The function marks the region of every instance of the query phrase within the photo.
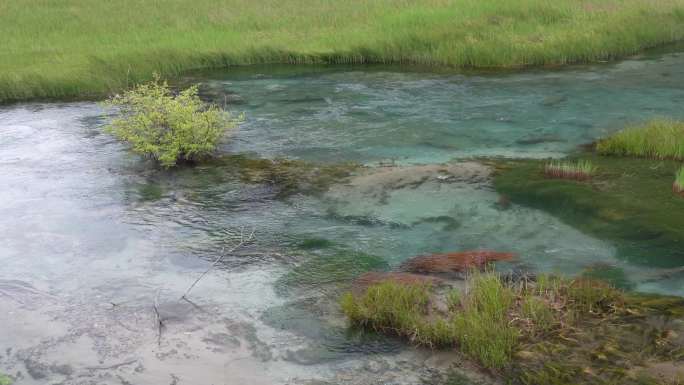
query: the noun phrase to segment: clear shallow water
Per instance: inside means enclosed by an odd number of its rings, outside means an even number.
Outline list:
[[[393,72],[381,67],[323,69],[306,71],[288,68],[264,69],[264,73],[234,74],[210,73],[217,80],[204,82],[203,93],[220,103],[227,102],[234,110],[246,112],[248,119],[232,149],[255,152],[267,156],[286,156],[318,161],[349,160],[371,162],[391,159],[406,163],[430,163],[446,161],[455,157],[488,156],[532,157],[560,156],[628,124],[657,116],[684,117],[684,68],[680,54],[635,59],[608,65],[584,66],[558,71],[536,71],[519,73],[470,75]]]
[[[440,166],[428,165],[476,155],[515,156],[560,156],[629,122],[657,115],[684,117],[684,55],[670,54],[606,65],[499,75],[461,75],[390,71],[378,68],[348,71],[340,68],[311,71],[274,69],[270,74],[213,76],[202,85],[205,97],[239,100],[232,108],[247,113],[247,121],[223,151],[255,153],[265,157],[288,156],[316,162],[359,161],[365,163],[394,162],[402,167],[369,168],[347,183],[335,185],[322,196],[296,195],[284,200],[277,199],[273,186],[244,184],[225,166],[209,165],[164,172],[138,159],[100,130],[104,113],[93,103],[19,105],[0,108],[0,324],[6,332],[0,333],[0,370],[23,375],[19,383],[137,383],[307,384],[316,379],[336,384],[416,383],[446,369],[454,357],[407,348],[398,341],[348,332],[334,302],[354,273],[369,267],[388,270],[414,254],[482,248],[519,252],[518,268],[574,274],[597,262],[619,267],[637,289],[684,295],[682,275],[654,281],[661,271],[621,261],[613,244],[588,236],[541,211],[515,206],[503,210],[491,186],[487,168],[474,162]],[[192,291],[191,304],[177,298],[234,238],[224,230],[255,229],[256,243],[229,256]],[[305,251],[296,245],[310,237],[332,240],[332,248]],[[155,297],[167,326],[159,339],[154,321]],[[448,181],[434,168],[451,170]]]

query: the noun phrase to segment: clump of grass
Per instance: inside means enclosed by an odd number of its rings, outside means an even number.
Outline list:
[[[514,293],[510,288],[506,287],[496,274],[476,274],[471,278],[469,291],[463,298],[461,311],[455,312],[454,321],[457,340],[461,350],[466,354],[474,358],[487,368],[501,369],[509,363],[518,340],[520,331],[509,323],[508,315],[514,299]]]
[[[573,162],[565,162],[559,161],[547,163],[544,167],[544,173],[547,177],[554,178],[580,180],[586,180],[591,178],[597,171],[597,167],[587,160],[580,160]]]
[[[113,119],[105,129],[121,140],[130,144],[134,152],[153,158],[165,167],[170,167],[184,161],[193,161],[209,157],[227,131],[236,127],[236,121],[231,119],[229,114],[221,110],[217,106],[204,104],[199,98],[197,87],[191,87],[174,96],[167,83],[156,76],[153,82],[140,85],[108,100],[106,105],[118,108],[119,116]]]
[[[451,328],[443,319],[432,323],[427,320],[428,308],[430,297],[430,286],[421,284],[409,285],[403,285],[395,282],[387,281],[369,287],[362,296],[356,297],[349,292],[342,297],[341,304],[342,309],[352,324],[385,333],[403,336],[416,343],[430,346],[447,344],[453,341]]]
[[[605,282],[587,278],[578,278],[573,280],[564,288],[569,307],[577,311],[585,313],[602,313],[612,311],[615,307],[620,305],[623,300],[621,292]]]
[[[549,304],[545,299],[535,296],[526,296],[521,299],[520,312],[522,318],[530,321],[531,328],[530,329],[533,334],[542,334],[554,328],[558,322],[557,315],[549,305]]]
[[[684,160],[684,122],[667,119],[655,119],[643,125],[629,127],[617,133],[612,136],[599,141],[596,146],[598,153],[604,155],[612,155],[642,157],[658,159],[667,159]]]
[[[8,376],[2,373],[0,373],[0,385],[12,385],[13,383],[12,379]]]
[[[684,13],[682,0],[598,0],[594,1],[560,0],[422,0],[408,1],[386,0],[225,0],[165,1],[162,7],[157,2],[131,0],[85,1],[4,0],[0,4],[0,35],[3,39],[0,60],[0,101],[45,97],[79,97],[101,95],[149,79],[154,71],[169,77],[194,69],[265,63],[408,63],[462,67],[503,67],[560,64],[611,59],[649,47],[684,39]]]
[[[342,309],[353,325],[405,337],[415,343],[430,346],[457,346],[465,354],[485,367],[499,371],[508,368],[523,341],[527,344],[545,340],[550,335],[572,332],[577,324],[588,318],[606,316],[623,304],[622,292],[605,283],[585,278],[565,279],[556,276],[540,275],[536,280],[517,283],[506,283],[498,274],[474,272],[467,278],[465,290],[452,289],[446,292],[437,293],[427,284],[405,284],[389,281],[370,286],[365,292],[356,295],[349,293],[342,297]],[[436,304],[446,302],[446,310]],[[442,302],[438,299],[440,295],[444,296]]]
[[[676,174],[674,183],[673,184],[673,191],[678,194],[683,194],[684,196],[684,166],[680,168]]]

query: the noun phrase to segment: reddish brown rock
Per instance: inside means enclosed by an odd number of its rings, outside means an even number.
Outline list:
[[[422,275],[398,272],[369,272],[362,275],[354,281],[353,288],[354,292],[361,292],[373,285],[389,281],[404,285],[417,285],[422,284],[437,285],[443,281],[439,278]]]
[[[413,273],[433,274],[463,272],[473,268],[478,269],[482,269],[490,262],[511,260],[516,256],[511,253],[482,250],[480,251],[471,251],[419,256],[410,259],[401,266],[402,270]]]

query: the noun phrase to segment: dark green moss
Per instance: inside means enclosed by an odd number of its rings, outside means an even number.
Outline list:
[[[309,238],[301,241],[295,246],[298,248],[304,250],[329,249],[335,245],[332,241],[324,238]]]
[[[154,201],[158,200],[162,198],[164,192],[162,188],[159,184],[153,183],[145,183],[138,186],[138,192],[141,201]]]
[[[242,154],[225,156],[215,162],[225,166],[227,171],[235,173],[244,183],[263,183],[272,185],[277,188],[279,197],[286,197],[297,193],[314,194],[324,192],[331,184],[340,182],[360,166],[352,163],[330,164],[315,164],[299,160],[287,159],[267,159],[249,156]]]
[[[607,157],[585,154],[577,157],[591,162],[598,167],[597,174],[589,181],[582,182],[545,178],[542,172],[544,161],[532,160],[510,161],[498,165],[494,181],[495,189],[513,202],[545,210],[575,227],[600,238],[614,241],[621,257],[633,263],[662,267],[681,266],[684,260],[684,199],[672,193],[672,178],[680,163],[669,161]]]
[[[582,276],[587,278],[601,280],[607,282],[613,286],[620,289],[627,290],[633,289],[634,285],[627,277],[623,269],[604,263],[597,263],[588,267],[583,271]]]
[[[295,266],[278,281],[277,287],[282,290],[290,290],[302,287],[310,288],[323,288],[342,284],[346,284],[361,274],[371,270],[383,270],[388,268],[388,264],[383,258],[355,251],[343,250],[338,250],[328,254],[318,255],[311,255],[301,263]]]

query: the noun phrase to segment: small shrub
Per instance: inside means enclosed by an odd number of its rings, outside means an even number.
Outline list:
[[[12,379],[8,376],[1,373],[0,374],[0,385],[12,385],[13,383]]]
[[[596,173],[596,168],[590,161],[584,160],[580,160],[576,162],[552,162],[545,165],[544,169],[544,173],[547,177],[564,179],[585,180],[590,178]]]
[[[643,157],[659,159],[669,159],[684,160],[684,122],[666,119],[655,119],[643,125],[631,127],[627,128],[608,138],[599,141],[596,147],[598,152],[603,155],[613,155]]]
[[[198,96],[198,88],[194,86],[173,95],[167,83],[160,80],[159,76],[155,76],[155,80],[110,98],[104,105],[118,107],[120,116],[113,119],[105,129],[121,140],[130,144],[134,152],[153,158],[165,167],[171,167],[182,161],[193,161],[208,157],[213,153],[219,142],[228,130],[235,128],[237,122],[230,115],[216,106],[203,103]]]
[[[684,195],[684,166],[680,168],[676,174],[675,180],[673,184],[673,190],[675,193]]]

